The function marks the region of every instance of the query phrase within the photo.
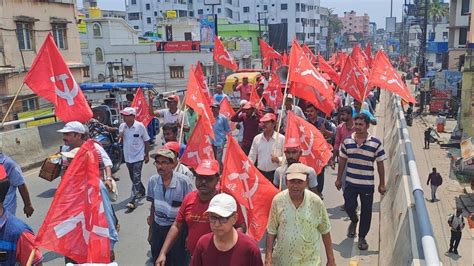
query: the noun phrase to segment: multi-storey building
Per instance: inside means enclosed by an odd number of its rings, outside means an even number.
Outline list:
[[[79,35],[76,24],[76,9],[74,0],[52,0],[46,1],[25,0],[21,1],[0,1],[0,112],[2,117],[8,108],[15,94],[22,84],[26,74],[31,65],[48,33],[52,33],[57,46],[75,78],[78,83],[82,81],[81,69],[82,63],[80,49]],[[8,118],[11,119],[19,112],[37,109],[42,102],[28,87],[24,86]]]
[[[370,19],[367,13],[361,16],[357,16],[356,12],[352,10],[352,11],[348,12],[344,12],[344,16],[339,18],[341,21],[343,25],[342,30],[342,34],[351,34],[360,33],[362,34],[364,38],[369,36],[369,29]]]
[[[205,5],[206,0],[177,0],[173,1],[163,0],[154,1],[150,0],[126,0],[127,19],[134,29],[140,30],[143,34],[147,32],[156,32],[157,22],[157,18],[162,18],[166,16],[166,11],[175,10],[178,17],[190,16],[198,18],[212,13],[217,14],[219,18],[226,18],[232,23],[253,23],[258,24],[260,19],[260,24],[272,24],[287,23],[288,27],[287,37],[290,44],[295,36],[299,41],[311,44],[318,43],[321,34],[320,25],[320,0],[301,0],[296,3],[291,1],[265,0],[256,1],[252,0],[222,0],[221,4],[213,6]]]
[[[450,3],[449,26],[448,44],[449,50],[449,69],[458,69],[461,61],[459,59],[465,54],[468,37],[470,7],[472,5],[471,0],[451,0]]]

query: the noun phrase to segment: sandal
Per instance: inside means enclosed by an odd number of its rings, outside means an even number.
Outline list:
[[[133,203],[129,203],[125,206],[129,209],[132,210],[136,208],[135,204]]]
[[[366,250],[368,249],[368,245],[366,240],[364,239],[366,238],[360,238],[358,244],[358,248],[361,250]]]
[[[356,223],[352,222],[351,222],[347,230],[347,237],[352,238],[354,238],[356,234],[357,222]]]

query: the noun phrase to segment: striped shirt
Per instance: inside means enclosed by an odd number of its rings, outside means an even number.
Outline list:
[[[373,136],[369,135],[367,139],[359,146],[355,140],[355,132],[349,137],[344,140],[340,147],[340,157],[348,159],[346,167],[347,171],[346,180],[346,184],[352,186],[362,188],[374,188],[374,161],[379,162],[386,159],[386,155],[380,140]]]

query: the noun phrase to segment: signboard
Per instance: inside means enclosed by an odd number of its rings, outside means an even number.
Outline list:
[[[214,48],[214,41],[216,22],[214,18],[214,15],[204,15],[200,20],[200,26],[201,46],[203,48]]]
[[[204,0],[204,5],[219,5],[221,4],[221,0]]]
[[[157,51],[200,51],[200,42],[194,41],[176,41],[172,42],[156,42]]]
[[[396,17],[386,17],[386,32],[389,33],[394,33],[396,30]]]
[[[175,10],[167,10],[166,13],[166,18],[176,18],[177,16],[177,11]]]

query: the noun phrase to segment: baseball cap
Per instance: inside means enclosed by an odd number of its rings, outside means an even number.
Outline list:
[[[299,148],[301,147],[301,143],[299,139],[295,138],[287,138],[284,147],[285,150],[291,148]]]
[[[239,106],[241,106],[241,107],[248,103],[248,101],[243,99],[243,100],[240,101]]]
[[[174,101],[179,102],[179,96],[177,95],[172,95],[168,96],[165,100],[166,101]]]
[[[289,180],[293,180],[297,179],[299,180],[306,181],[308,175],[310,170],[309,171],[309,167],[301,163],[292,163],[288,168],[286,172],[286,179]]]
[[[71,159],[75,157],[80,148],[78,147],[76,148],[75,148],[69,151],[65,152],[61,152],[61,155],[67,158]]]
[[[249,102],[247,102],[242,108],[247,110],[255,107]]]
[[[180,150],[180,148],[181,148],[179,143],[175,141],[172,141],[165,143],[163,147],[165,148],[163,149],[167,149],[179,154]]]
[[[82,134],[84,134],[86,130],[83,124],[77,121],[72,121],[67,123],[66,123],[64,127],[62,129],[58,130],[57,131],[57,132],[62,133],[67,133],[72,132]]]
[[[201,161],[195,170],[195,171],[198,175],[209,176],[214,175],[219,173],[220,167],[218,161],[214,160],[206,159]]]
[[[172,150],[166,149],[160,149],[155,153],[151,154],[151,157],[155,159],[156,159],[156,157],[160,156],[171,159],[174,161],[176,160],[176,156],[174,152]]]
[[[260,122],[275,121],[276,121],[276,115],[272,113],[266,113],[260,120]]]
[[[124,108],[121,112],[120,110],[120,114],[127,116],[133,115],[134,116],[136,115],[136,111],[135,108],[131,107],[128,107]]]
[[[237,205],[235,199],[231,196],[227,194],[223,193],[214,196],[211,200],[209,204],[209,206],[205,213],[207,213],[211,212],[216,214],[222,217],[228,217],[237,211]]]
[[[287,95],[287,99],[293,99],[294,98],[292,94],[288,93]]]

